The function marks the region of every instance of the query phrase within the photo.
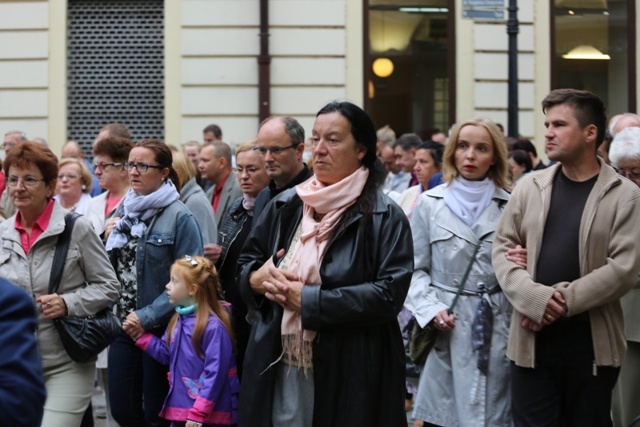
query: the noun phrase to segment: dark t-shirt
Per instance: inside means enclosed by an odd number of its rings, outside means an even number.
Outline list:
[[[572,281],[581,278],[579,254],[579,232],[582,215],[588,197],[597,179],[598,175],[586,181],[580,182],[573,181],[566,177],[561,168],[554,178],[549,212],[546,220],[541,248],[536,268],[536,281],[548,286],[554,285],[563,281]]]

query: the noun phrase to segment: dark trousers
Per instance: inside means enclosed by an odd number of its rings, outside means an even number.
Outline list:
[[[113,418],[123,427],[167,427],[170,423],[158,415],[168,392],[167,367],[159,363],[135,346],[135,342],[123,332],[110,346],[108,363],[109,385],[109,398]]]
[[[519,367],[512,363],[511,373],[512,393],[512,410],[515,427],[606,427],[612,425],[610,412],[612,391],[617,379],[620,368],[595,366],[590,324],[588,320],[583,321],[561,320],[539,332],[536,338],[536,367],[532,369]]]

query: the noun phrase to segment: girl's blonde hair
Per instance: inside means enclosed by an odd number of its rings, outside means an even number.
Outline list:
[[[175,261],[171,268],[171,272],[183,280],[190,290],[195,289],[193,299],[197,305],[196,316],[196,325],[193,332],[193,348],[200,357],[204,357],[200,347],[201,341],[210,315],[214,315],[222,322],[230,337],[235,351],[235,338],[231,326],[230,315],[222,301],[222,290],[219,278],[215,267],[209,259],[201,256],[186,256]],[[171,319],[167,328],[166,340],[168,346],[179,316],[177,312]]]
[[[493,145],[494,157],[494,163],[489,169],[488,176],[494,183],[497,188],[503,188],[507,187],[508,155],[506,144],[499,129],[493,121],[483,118],[473,118],[454,125],[446,145],[443,157],[443,180],[450,184],[459,174],[455,164],[455,154],[461,129],[467,126],[476,126],[483,127],[489,134]]]

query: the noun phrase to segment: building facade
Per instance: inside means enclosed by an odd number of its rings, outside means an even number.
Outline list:
[[[326,102],[342,98],[367,108],[378,126],[389,124],[399,133],[416,132],[426,137],[435,130],[444,130],[455,121],[482,115],[508,126],[508,71],[507,0],[503,0],[503,18],[477,16],[474,6],[486,6],[496,1],[433,0],[0,0],[0,131],[24,130],[30,138],[45,137],[56,154],[67,139],[77,139],[87,150],[102,124],[119,120],[130,126],[136,139],[159,137],[174,145],[201,138],[203,127],[214,122],[222,127],[225,140],[235,145],[255,135],[264,114],[284,114],[298,118],[309,133],[315,114]],[[636,9],[634,0],[518,0],[518,132],[542,148],[544,131],[540,102],[551,88],[572,86],[594,90],[608,103],[610,114],[637,109]],[[377,58],[395,68],[388,77],[380,77],[372,67]],[[589,54],[570,53],[579,46],[596,49]]]

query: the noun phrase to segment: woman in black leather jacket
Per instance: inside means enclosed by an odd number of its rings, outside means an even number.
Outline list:
[[[404,302],[413,269],[413,245],[408,221],[399,207],[378,190],[384,177],[382,164],[376,157],[376,129],[366,113],[354,104],[332,102],[318,112],[313,129],[315,176],[274,198],[260,216],[240,256],[238,281],[243,298],[249,307],[252,329],[246,354],[239,409],[239,426],[368,426],[393,427],[406,425],[404,406],[405,358],[401,334],[396,317]]]
[[[253,205],[258,194],[264,188],[268,185],[270,179],[266,172],[264,165],[260,156],[254,149],[258,138],[251,138],[236,148],[236,172],[243,195],[232,203],[226,212],[218,232],[218,243],[221,247],[220,257],[216,265],[225,295],[225,300],[232,304],[232,325],[236,338],[236,359],[239,379],[242,377],[242,366],[250,329],[250,325],[246,322],[247,308],[240,296],[235,278],[238,256],[252,227],[253,215]]]

